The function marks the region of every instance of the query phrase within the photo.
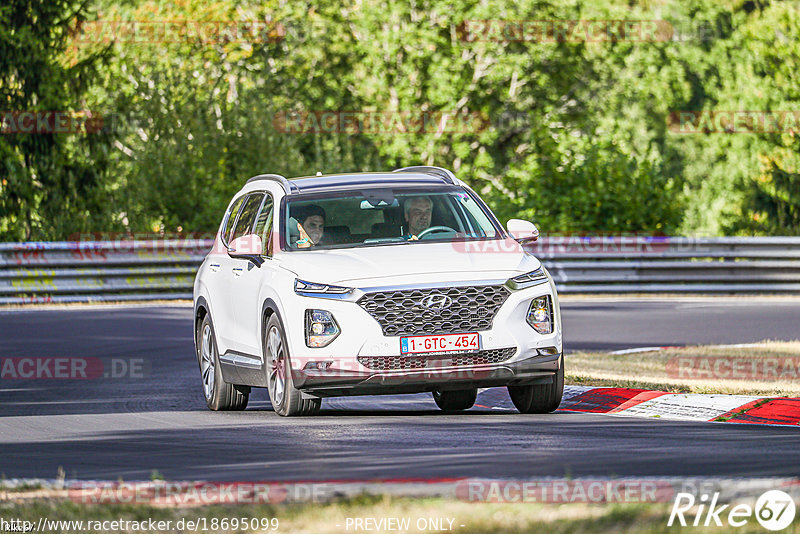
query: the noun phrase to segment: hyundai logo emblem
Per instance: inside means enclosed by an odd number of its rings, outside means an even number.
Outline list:
[[[442,310],[448,307],[452,304],[452,299],[446,295],[439,294],[435,294],[424,298],[420,302],[421,306],[428,309],[433,310]]]

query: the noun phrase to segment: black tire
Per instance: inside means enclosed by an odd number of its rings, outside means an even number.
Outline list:
[[[203,392],[208,408],[215,411],[237,411],[244,410],[248,403],[249,395],[246,389],[225,382],[222,376],[219,360],[219,356],[211,317],[207,314],[198,327],[196,334],[196,350],[201,373]]]
[[[471,388],[473,389],[450,391],[444,391],[434,390],[433,397],[438,407],[444,411],[460,411],[470,409],[474,404],[477,397],[477,388]]]
[[[269,396],[274,410],[279,416],[291,416],[314,415],[320,410],[321,402],[319,398],[304,399],[302,393],[294,387],[288,349],[285,343],[285,335],[281,323],[276,314],[272,314],[265,327],[263,341],[263,351],[266,364]]]
[[[560,404],[563,395],[564,381],[564,358],[562,353],[559,369],[555,375],[552,383],[539,385],[517,386],[508,386],[507,388],[512,401],[514,405],[521,413],[530,414],[540,414],[554,412]]]

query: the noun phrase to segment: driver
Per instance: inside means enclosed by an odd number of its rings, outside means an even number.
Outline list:
[[[420,233],[430,227],[431,223],[433,203],[429,196],[417,196],[407,200],[404,205],[404,218],[408,228],[408,233],[405,237],[410,240],[417,240]]]
[[[303,207],[297,217],[297,225],[300,239],[296,243],[297,248],[307,248],[319,244],[324,234],[325,217],[325,212],[323,208],[314,204]]]

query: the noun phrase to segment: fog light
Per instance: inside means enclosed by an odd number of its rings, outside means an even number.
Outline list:
[[[305,370],[317,370],[322,371],[326,370],[332,366],[333,362],[331,361],[309,361],[304,367]]]
[[[325,310],[306,310],[305,315],[305,321],[306,343],[308,347],[323,347],[328,345],[339,335],[340,331],[338,325],[330,312]]]
[[[529,308],[526,321],[531,326],[540,334],[550,334],[553,330],[553,325],[552,304],[549,296],[544,296],[533,299]]]

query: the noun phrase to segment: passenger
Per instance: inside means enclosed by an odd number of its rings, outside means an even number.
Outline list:
[[[296,242],[297,248],[307,248],[319,244],[324,235],[324,228],[326,216],[324,209],[317,205],[309,205],[301,207],[296,218],[298,222],[298,228],[300,239]]]

